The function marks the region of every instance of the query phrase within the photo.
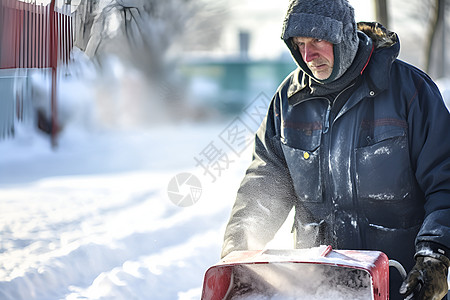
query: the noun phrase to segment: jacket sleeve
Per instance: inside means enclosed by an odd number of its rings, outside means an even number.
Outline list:
[[[222,257],[235,250],[255,250],[262,249],[274,236],[286,219],[296,199],[290,175],[288,171],[281,147],[279,134],[276,133],[276,126],[279,126],[279,117],[275,107],[279,98],[277,94],[272,101],[268,112],[255,137],[254,149],[252,161],[240,186],[225,233],[222,251]]]
[[[426,201],[424,205],[425,211],[425,219],[416,238],[416,256],[433,256],[440,258],[448,263],[450,243],[450,121],[450,116],[438,89],[428,76],[424,75],[416,81],[416,91],[409,103],[409,111],[408,116],[411,157],[417,180],[425,196]]]

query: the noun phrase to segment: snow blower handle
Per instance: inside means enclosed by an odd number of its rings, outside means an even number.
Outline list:
[[[407,276],[407,273],[405,269],[400,262],[399,262],[395,260],[389,260],[389,267],[393,267],[397,269],[397,270],[400,274],[403,280],[405,280]]]
[[[400,262],[399,262],[395,260],[389,260],[389,267],[394,267],[400,274],[402,278],[402,280],[405,280],[407,276],[407,273],[405,269]],[[414,293],[411,294],[405,298],[405,300],[409,300],[413,299],[414,295]],[[422,286],[423,285],[419,283],[417,290],[420,290]]]

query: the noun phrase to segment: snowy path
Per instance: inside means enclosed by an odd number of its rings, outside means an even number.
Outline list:
[[[221,124],[208,129],[191,127],[168,128],[163,131],[132,133],[76,138],[62,138],[60,149],[53,153],[39,136],[28,136],[0,144],[0,151],[4,154],[0,160],[0,299],[172,299],[199,299],[204,271],[219,259],[223,231],[238,184],[249,161],[245,159],[235,159],[235,163],[214,183],[200,172],[203,191],[200,201],[192,207],[182,208],[176,206],[168,199],[167,186],[171,178],[180,172],[197,172],[193,158],[223,129]],[[160,143],[170,137],[172,143]]]

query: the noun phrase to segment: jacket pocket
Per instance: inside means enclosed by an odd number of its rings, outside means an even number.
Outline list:
[[[322,192],[320,170],[320,148],[316,148],[314,151],[310,151],[293,148],[282,143],[282,146],[285,157],[290,173],[296,193],[300,201],[309,202],[322,202]]]
[[[380,203],[380,201],[400,201],[406,198],[410,195],[414,179],[412,170],[410,165],[408,141],[405,132],[394,131],[392,132],[383,134],[373,140],[373,144],[366,147],[356,149],[356,164],[357,188],[358,198]]]

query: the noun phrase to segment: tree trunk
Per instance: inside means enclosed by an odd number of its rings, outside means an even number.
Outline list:
[[[434,11],[432,18],[430,21],[430,28],[428,34],[426,47],[426,56],[425,69],[428,74],[431,70],[431,65],[434,52],[433,50],[436,45],[437,47],[437,32],[440,25],[445,33],[445,17],[444,19],[445,11],[444,13],[445,7],[445,0],[435,0]],[[444,57],[443,61],[439,62],[440,65],[444,66],[445,62],[445,51],[442,51],[443,53],[437,57],[440,57],[437,59],[441,59]],[[443,76],[443,74],[436,74],[437,78]],[[438,70],[437,73],[444,73],[440,70]],[[444,43],[443,39],[441,42]]]
[[[389,22],[388,5],[387,0],[375,0],[375,6],[376,20],[384,26],[384,27],[389,28]]]

